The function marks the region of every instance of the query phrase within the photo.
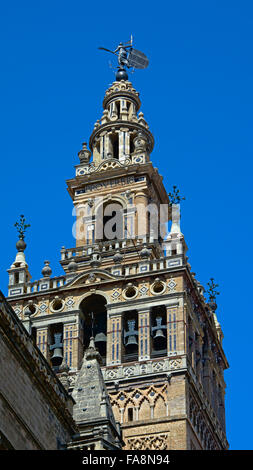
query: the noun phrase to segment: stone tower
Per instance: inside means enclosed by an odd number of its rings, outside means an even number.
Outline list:
[[[96,122],[89,143],[89,151],[86,142],[78,154],[80,162],[75,168],[75,177],[66,182],[76,211],[76,247],[62,248],[60,261],[64,274],[53,278],[49,262],[45,262],[41,279],[31,282],[27,264],[13,264],[9,270],[9,301],[32,335],[41,351],[60,376],[64,362],[69,368],[67,381],[70,392],[76,393],[83,356],[92,334],[91,312],[94,316],[94,343],[102,359],[102,371],[116,421],[120,422],[126,449],[225,449],[229,446],[226,439],[224,398],[225,392],[224,371],[228,365],[222,346],[223,335],[215,311],[216,306],[205,299],[203,287],[196,279],[186,256],[187,247],[180,226],[180,207],[176,199],[169,198],[160,174],[151,161],[154,139],[142,112],[139,94],[127,79],[116,81],[106,90],[102,117]],[[169,233],[166,226],[169,220],[173,221]]]

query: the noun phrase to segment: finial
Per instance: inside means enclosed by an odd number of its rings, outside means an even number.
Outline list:
[[[185,200],[185,197],[182,197],[179,195],[180,191],[175,184],[173,187],[173,192],[168,193],[168,195],[170,199],[170,207],[173,204],[179,204],[181,200]]]
[[[95,343],[95,341],[93,335],[90,337],[89,345],[88,348],[91,349],[92,349],[96,350]]]
[[[216,290],[216,289],[219,285],[214,283],[214,278],[210,278],[210,282],[207,283],[208,287],[208,291],[207,289],[206,291],[209,296],[209,303],[213,311],[217,310],[216,297],[221,293]]]
[[[25,224],[26,219],[25,219],[24,215],[20,215],[20,219],[19,223],[18,220],[14,225],[14,227],[16,227],[19,234],[19,239],[24,240],[25,234],[26,229],[31,226],[29,225],[31,224]]]
[[[82,145],[82,150],[81,150],[78,152],[78,156],[80,160],[80,163],[89,163],[89,161],[91,156],[91,152],[87,149],[87,144],[85,141]]]
[[[78,267],[78,265],[73,257],[72,260],[69,262],[68,267],[69,272],[73,272],[72,273],[76,271],[77,271]]]
[[[45,265],[42,270],[42,275],[45,277],[50,277],[52,273],[52,270],[50,266],[49,265],[50,263],[47,259],[45,262],[44,260],[44,265]]]
[[[149,62],[147,58],[144,53],[133,48],[133,38],[131,34],[131,39],[125,43],[120,42],[114,51],[107,49],[103,47],[99,47],[99,49],[104,51],[109,52],[117,56],[118,60],[118,64],[116,75],[116,80],[119,81],[124,80],[128,80],[128,75],[126,71],[125,67],[129,68],[138,69],[143,69],[147,67]]]
[[[99,352],[96,348],[95,341],[93,334],[93,320],[92,321],[92,331],[89,343],[89,345],[85,352],[84,357],[86,360],[97,359],[101,366],[102,364],[102,359]],[[91,314],[93,319],[93,313],[93,311]]]

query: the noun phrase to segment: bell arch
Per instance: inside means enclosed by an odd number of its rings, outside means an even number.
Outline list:
[[[167,328],[166,307],[163,305],[160,305],[152,307],[151,312],[151,327],[152,347],[152,351],[151,353],[152,357],[163,356],[167,356]]]
[[[88,347],[90,338],[93,334],[96,347],[98,350],[102,358],[103,364],[107,363],[106,362],[106,355],[107,333],[107,316],[106,299],[103,295],[95,293],[97,294],[91,294],[83,298],[79,304],[80,316],[83,326],[83,340],[84,350]]]

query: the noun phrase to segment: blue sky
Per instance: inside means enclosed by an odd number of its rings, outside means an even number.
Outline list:
[[[127,41],[133,33],[135,47],[148,55],[151,65],[144,71],[137,71],[129,77],[140,94],[144,114],[156,139],[152,160],[164,178],[164,184],[169,192],[175,184],[186,198],[181,207],[182,227],[189,249],[189,261],[196,276],[203,285],[212,277],[219,283],[218,314],[225,335],[224,348],[231,367],[225,374],[227,385],[226,409],[228,438],[231,449],[252,449],[251,424],[253,418],[251,397],[252,383],[251,371],[252,317],[250,282],[250,255],[252,224],[252,150],[253,68],[252,61],[253,39],[253,4],[249,1],[146,1],[130,2],[40,1],[8,1],[1,6],[0,21],[1,72],[0,76],[1,230],[1,258],[0,289],[7,294],[8,277],[6,272],[15,257],[16,232],[13,225],[22,212],[32,225],[26,237],[27,245],[26,256],[33,280],[40,278],[44,260],[49,259],[55,276],[62,273],[59,263],[61,246],[71,247],[76,244],[72,236],[72,202],[66,190],[65,180],[74,176],[74,165],[78,163],[77,155],[83,141],[88,141],[95,121],[101,117],[104,92],[115,77],[108,65],[111,56],[98,50],[98,45],[113,49],[119,41]]]

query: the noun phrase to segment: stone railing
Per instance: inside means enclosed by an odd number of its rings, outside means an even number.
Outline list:
[[[60,276],[52,278],[44,278],[32,282],[28,282],[26,285],[26,293],[33,293],[46,290],[53,289],[64,286],[66,284],[67,280],[65,275],[61,276]]]
[[[150,237],[146,237],[145,239],[141,238],[118,240],[99,241],[95,243],[89,244],[84,245],[80,247],[76,247],[67,249],[64,246],[61,250],[61,260],[64,261],[70,259],[74,257],[83,257],[90,256],[94,251],[98,252],[102,255],[111,251],[113,255],[116,250],[123,251],[128,248],[136,248],[138,252],[143,246],[144,243],[146,243],[148,248],[151,248],[151,244],[161,249],[161,244]]]
[[[140,259],[137,263],[117,264],[104,268],[102,263],[95,268],[104,271],[115,277],[129,277],[150,272],[157,272],[166,270],[170,268],[179,267],[183,265],[185,261],[183,255],[178,256],[173,256],[156,259]],[[16,286],[9,290],[9,297],[20,295],[46,291],[56,289],[64,286],[70,282],[76,277],[80,275],[81,273],[75,272],[56,277],[47,277],[31,282],[25,284],[24,292],[21,294],[16,292]],[[86,271],[93,269],[87,261]],[[82,273],[85,274],[85,269]]]

